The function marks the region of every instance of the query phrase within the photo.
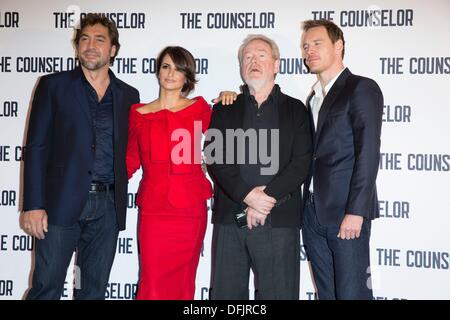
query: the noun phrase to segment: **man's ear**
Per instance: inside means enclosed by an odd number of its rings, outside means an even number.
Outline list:
[[[115,56],[117,52],[117,49],[115,45],[112,45],[111,52],[110,56],[111,58]]]
[[[343,43],[342,39],[340,39],[336,41],[334,45],[336,54],[339,54],[337,55],[341,56],[343,49]]]
[[[276,61],[275,59],[274,68],[274,74],[278,74],[280,65],[280,61],[278,58]]]

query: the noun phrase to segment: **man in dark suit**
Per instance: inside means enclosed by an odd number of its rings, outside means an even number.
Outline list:
[[[301,220],[302,205],[300,188],[308,173],[311,153],[311,136],[306,108],[303,103],[282,93],[274,79],[279,69],[280,57],[278,47],[274,41],[262,35],[252,35],[245,39],[239,50],[241,76],[246,84],[235,102],[230,106],[215,105],[205,148],[209,173],[215,184],[213,215],[214,230],[213,235],[213,261],[211,299],[249,299],[249,278],[250,268],[255,274],[256,299],[299,299],[299,231]]]
[[[139,94],[137,90],[116,78],[109,68],[119,50],[118,32],[115,24],[102,15],[88,14],[81,22],[76,34],[74,42],[81,66],[71,71],[52,74],[41,78],[34,96],[27,137],[24,173],[24,209],[22,225],[27,233],[37,238],[35,244],[35,267],[31,287],[27,299],[60,299],[68,266],[74,251],[77,250],[77,270],[74,295],[75,299],[104,299],[109,276],[115,253],[118,233],[125,228],[127,189],[127,175],[125,159],[128,124],[128,109],[133,104],[139,102]]]
[[[304,21],[301,49],[304,60],[311,73],[315,73],[318,80],[306,102],[314,130],[313,159],[310,176],[305,186],[305,218],[303,232],[303,239],[306,251],[310,259],[319,299],[372,299],[369,263],[369,247],[371,220],[379,216],[376,183],[380,153],[380,141],[383,105],[383,97],[379,87],[373,80],[352,74],[343,64],[343,60],[345,44],[342,30],[332,22],[321,20]]]

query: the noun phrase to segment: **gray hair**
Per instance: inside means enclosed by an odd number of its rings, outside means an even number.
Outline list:
[[[256,40],[260,40],[267,43],[271,48],[272,53],[272,57],[276,60],[280,60],[280,55],[279,48],[275,41],[261,34],[249,34],[243,41],[243,42],[240,47],[238,53],[238,57],[240,65],[242,64],[243,52],[246,46],[252,41]]]

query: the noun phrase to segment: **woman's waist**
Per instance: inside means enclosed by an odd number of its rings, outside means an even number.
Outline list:
[[[162,179],[167,179],[173,181],[180,181],[194,179],[207,179],[200,165],[190,165],[183,170],[179,170],[170,165],[152,165],[143,166],[143,171],[142,182],[157,182]]]
[[[144,171],[144,175],[147,173],[153,173],[168,174],[172,175],[173,174],[188,174],[203,173],[202,167],[201,163],[178,162],[164,161],[151,161],[147,162],[144,162],[142,165]],[[180,171],[180,168],[185,170]]]
[[[172,217],[176,216],[190,218],[199,218],[207,214],[207,205],[206,201],[202,201],[194,204],[191,206],[180,208],[174,206],[169,202],[161,203],[157,205],[149,203],[147,204],[143,204],[139,206],[139,215],[149,216]]]

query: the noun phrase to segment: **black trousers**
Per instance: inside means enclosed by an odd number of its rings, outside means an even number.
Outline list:
[[[212,264],[210,300],[249,300],[249,277],[251,268],[254,274],[255,286],[255,300],[273,300],[277,299],[288,300],[299,300],[300,259],[299,254],[300,246],[299,239],[300,233],[298,227],[286,228],[273,228],[266,220],[266,224],[249,230],[248,228],[241,229],[235,224],[214,224],[212,254],[213,259]]]

